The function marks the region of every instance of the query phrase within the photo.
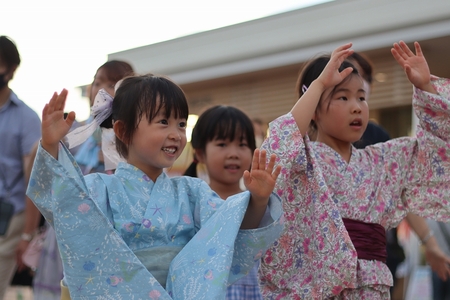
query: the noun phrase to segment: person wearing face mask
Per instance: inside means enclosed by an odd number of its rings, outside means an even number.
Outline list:
[[[24,266],[20,249],[25,250],[31,240],[40,220],[40,213],[25,193],[30,173],[29,166],[31,162],[31,153],[34,145],[41,136],[40,119],[36,113],[22,101],[18,97],[8,86],[13,77],[16,70],[20,64],[20,55],[14,42],[8,36],[0,36],[0,135],[1,139],[0,154],[0,277],[0,299],[2,299],[16,269],[20,271]],[[25,225],[26,218],[30,221]]]

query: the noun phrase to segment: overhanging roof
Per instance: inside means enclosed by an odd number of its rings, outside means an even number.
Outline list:
[[[138,73],[145,73],[149,72],[168,75],[179,84],[184,84],[282,66],[302,62],[321,52],[330,51],[338,45],[352,41],[357,52],[386,47],[401,39],[407,42],[446,36],[450,36],[450,0],[338,0],[335,1],[251,21],[120,52],[109,54],[108,59],[123,59],[132,63]]]

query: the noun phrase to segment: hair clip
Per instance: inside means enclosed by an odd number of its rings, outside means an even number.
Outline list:
[[[302,93],[304,94],[308,89],[309,88],[305,85],[303,85],[302,88]]]

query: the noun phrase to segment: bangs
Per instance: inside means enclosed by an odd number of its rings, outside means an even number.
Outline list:
[[[187,119],[189,114],[187,101],[184,93],[178,85],[163,77],[158,77],[154,76],[150,81],[146,87],[145,93],[141,97],[139,103],[138,114],[141,118],[144,114],[150,123],[163,109],[166,119],[172,116],[176,118],[182,118]]]
[[[230,109],[224,106],[224,109],[217,111],[217,115],[210,119],[210,124],[207,128],[206,135],[207,140],[210,141],[217,139],[220,139],[234,141],[236,138],[240,141],[246,141],[252,151],[256,148],[253,125],[250,120],[245,114],[240,111],[236,109]]]

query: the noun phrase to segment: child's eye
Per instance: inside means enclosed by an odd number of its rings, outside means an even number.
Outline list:
[[[365,97],[360,97],[359,100],[361,101],[365,101],[366,100]]]
[[[226,143],[222,142],[221,143],[217,143],[217,146],[220,147],[225,147],[226,145]]]
[[[340,100],[347,101],[348,100],[347,97],[343,96],[337,98]]]
[[[240,147],[248,147],[248,144],[246,143],[242,143],[241,142]]]
[[[186,128],[187,126],[187,122],[180,122],[179,125],[180,128]]]
[[[168,125],[168,123],[167,119],[163,119],[158,122],[165,125]]]

